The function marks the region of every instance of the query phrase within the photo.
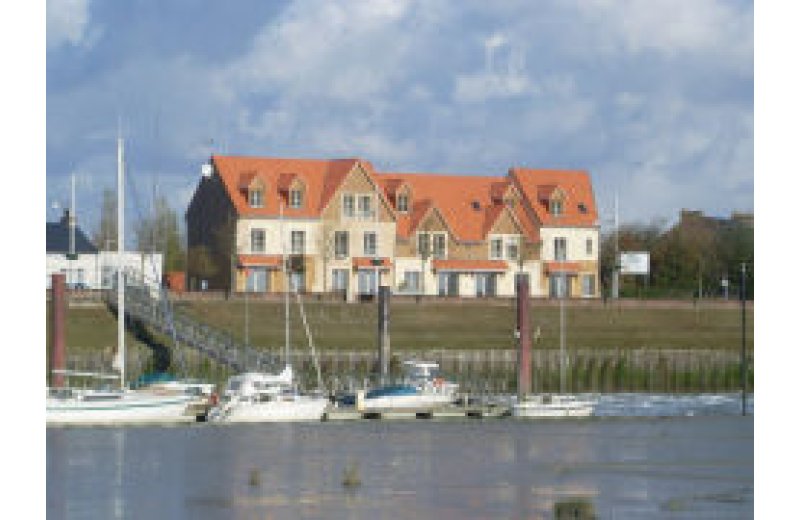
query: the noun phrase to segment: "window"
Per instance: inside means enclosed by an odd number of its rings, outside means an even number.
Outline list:
[[[372,199],[371,195],[360,195],[358,198],[358,211],[359,217],[364,218],[370,218],[374,215],[372,209]]]
[[[354,216],[354,196],[351,194],[345,194],[343,197],[343,216],[351,218]]]
[[[251,253],[261,253],[265,252],[265,233],[264,229],[251,229],[251,236],[250,249]]]
[[[506,237],[506,259],[511,260],[517,260],[519,256],[519,241],[518,237]]]
[[[291,231],[291,254],[304,254],[305,250],[305,231]]]
[[[377,236],[375,232],[364,232],[364,256],[375,256],[377,253]]]
[[[246,276],[246,292],[269,292],[269,279],[267,275],[266,268],[262,267],[250,267],[245,270]]]
[[[421,271],[406,271],[404,274],[404,278],[401,284],[401,291],[417,293],[420,292],[421,287],[420,280]]]
[[[562,214],[562,201],[560,200],[555,199],[550,201],[550,210],[551,214],[557,216]]]
[[[554,259],[557,261],[566,261],[567,257],[567,243],[566,238],[562,237],[554,238]]]
[[[584,296],[595,296],[595,274],[587,274],[582,276],[582,291]]]
[[[299,189],[294,189],[289,192],[290,197],[289,203],[290,207],[295,208],[300,208],[302,205],[302,198],[303,192]]]
[[[334,239],[335,244],[335,254],[336,258],[341,258],[349,256],[349,236],[347,231],[336,231]]]
[[[403,195],[398,195],[397,202],[397,210],[404,213],[408,212],[408,195],[406,194],[401,194]]]
[[[446,258],[446,235],[443,233],[432,234],[433,242],[433,257],[438,259],[442,259]]]
[[[427,258],[430,250],[430,235],[427,233],[418,233],[418,255],[424,258]]]
[[[592,255],[593,253],[593,243],[591,238],[587,238],[586,241],[586,254],[588,255]]]
[[[438,278],[438,296],[459,296],[459,274],[451,272],[440,272]]]
[[[332,282],[334,291],[346,291],[348,287],[349,270],[345,269],[333,269],[333,278]]]
[[[476,292],[476,296],[481,297],[491,297],[496,296],[496,287],[497,273],[477,273],[475,276]]]
[[[502,238],[493,238],[490,242],[490,259],[502,259],[503,249],[503,242]]]
[[[263,207],[263,191],[260,189],[251,189],[249,192],[249,204],[251,207],[258,208]]]
[[[374,270],[371,269],[367,270],[358,270],[358,286],[359,294],[366,295],[375,295],[377,292],[377,274]]]

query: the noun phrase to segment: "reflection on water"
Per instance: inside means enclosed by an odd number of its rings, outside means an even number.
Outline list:
[[[195,425],[167,428],[47,428],[47,518],[519,518],[665,518],[747,518],[753,515],[753,416],[713,415],[692,417],[555,420],[363,421],[358,422],[284,425]],[[343,486],[343,476],[355,466],[360,485]]]

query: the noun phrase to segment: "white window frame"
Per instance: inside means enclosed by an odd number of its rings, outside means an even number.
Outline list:
[[[350,219],[355,218],[355,196],[350,193],[346,193],[342,195],[342,217]],[[349,206],[347,205],[349,200]]]
[[[305,254],[305,230],[292,230],[290,233],[290,248],[291,254]],[[300,237],[299,242],[299,248],[297,243],[295,237]]]
[[[372,194],[359,194],[356,198],[356,214],[360,219],[367,220],[375,218],[375,211],[373,198],[374,198]],[[367,206],[368,207],[364,208],[362,203],[367,200]]]
[[[349,256],[349,232],[345,230],[334,231],[334,256],[337,258],[345,258]],[[344,238],[344,244],[343,251],[340,251],[339,247],[340,243],[339,238],[343,236]]]
[[[506,260],[517,261],[521,256],[521,235],[515,234],[493,234],[488,236],[489,258],[493,260]],[[513,257],[509,254],[509,247],[516,247],[516,253]],[[495,247],[499,243],[499,249]]]
[[[587,297],[591,297],[595,295],[597,286],[596,283],[596,277],[594,273],[590,273],[586,274],[581,274],[581,288],[582,296]],[[591,280],[591,284],[592,292],[586,292],[587,280]]]
[[[264,253],[266,249],[266,231],[262,228],[251,228],[250,233],[250,253]],[[260,244],[258,238],[260,235]]]
[[[447,259],[447,234],[444,232],[434,232],[430,234],[430,238],[431,242],[430,247],[431,257],[437,259]],[[437,244],[443,246],[437,251]]]
[[[378,237],[376,232],[372,231],[365,231],[363,235],[363,252],[364,256],[373,257],[378,256]],[[370,248],[368,247],[369,243],[368,237],[372,237],[372,247]]]
[[[550,213],[555,216],[559,216],[563,214],[563,200],[557,199],[550,199]]]
[[[295,188],[290,190],[289,195],[289,207],[296,209],[302,207],[303,203],[303,190],[299,188]]]
[[[402,291],[400,292],[411,293],[419,293],[421,290],[421,284],[422,272],[418,270],[408,270],[404,272],[403,279],[401,283]],[[415,283],[410,283],[413,281]]]
[[[568,255],[567,237],[554,237],[553,242],[553,249],[554,247],[553,256],[554,260],[563,262],[567,261]],[[559,243],[563,243],[563,255],[559,255],[560,248],[559,247]]]
[[[503,259],[503,252],[504,245],[502,236],[490,236],[489,241],[489,258],[493,260],[499,260]],[[499,242],[499,247],[497,250],[494,246]],[[499,254],[496,253],[499,249]]]
[[[430,257],[432,253],[431,244],[431,232],[417,232],[417,254],[420,258],[425,257]]]
[[[519,236],[505,236],[504,239],[504,248],[505,259],[514,261],[519,260],[520,256],[520,243]],[[510,253],[510,247],[515,247],[515,254],[512,256]]]
[[[256,188],[248,190],[248,204],[253,208],[260,208],[264,207],[263,189],[259,188]]]
[[[409,197],[407,193],[402,193],[397,196],[397,209],[399,212],[406,213],[408,212]]]

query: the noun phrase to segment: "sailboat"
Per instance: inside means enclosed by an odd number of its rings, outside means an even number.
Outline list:
[[[283,208],[282,203],[280,207],[281,231],[281,245],[283,260],[283,269],[286,286],[284,293],[285,313],[285,367],[279,374],[270,374],[258,372],[249,372],[233,376],[229,379],[217,405],[209,411],[208,417],[210,421],[223,422],[248,422],[252,423],[269,422],[321,421],[330,402],[323,395],[311,395],[300,393],[294,383],[294,373],[290,361],[289,307],[289,278],[287,273],[282,224]],[[309,335],[309,342],[313,353],[313,345]],[[318,371],[318,378],[321,385],[321,378]],[[301,305],[298,294],[298,303]],[[309,333],[306,323],[306,332]],[[303,318],[305,324],[305,314]]]
[[[193,422],[197,418],[188,411],[188,406],[194,397],[184,392],[133,390],[126,388],[125,372],[124,287],[125,276],[123,272],[124,228],[123,182],[124,176],[124,146],[121,137],[118,141],[118,231],[117,292],[118,351],[115,366],[119,370],[119,374],[108,375],[61,370],[64,375],[104,379],[119,379],[119,389],[111,389],[93,390],[69,388],[48,388],[46,402],[46,421],[48,425],[69,425],[73,424],[112,425],[144,423],[168,423]]]

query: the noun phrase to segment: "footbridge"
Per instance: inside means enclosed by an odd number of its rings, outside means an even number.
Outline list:
[[[236,340],[229,332],[212,327],[194,318],[174,309],[167,296],[166,290],[155,284],[147,284],[140,278],[127,272],[124,295],[126,323],[138,322],[163,335],[172,338],[175,348],[173,353],[176,357],[179,364],[183,363],[182,349],[186,348],[191,349],[236,372],[255,371],[273,371],[282,367],[283,361],[280,356],[249,347]],[[114,288],[105,292],[106,304],[117,313],[117,290]]]

